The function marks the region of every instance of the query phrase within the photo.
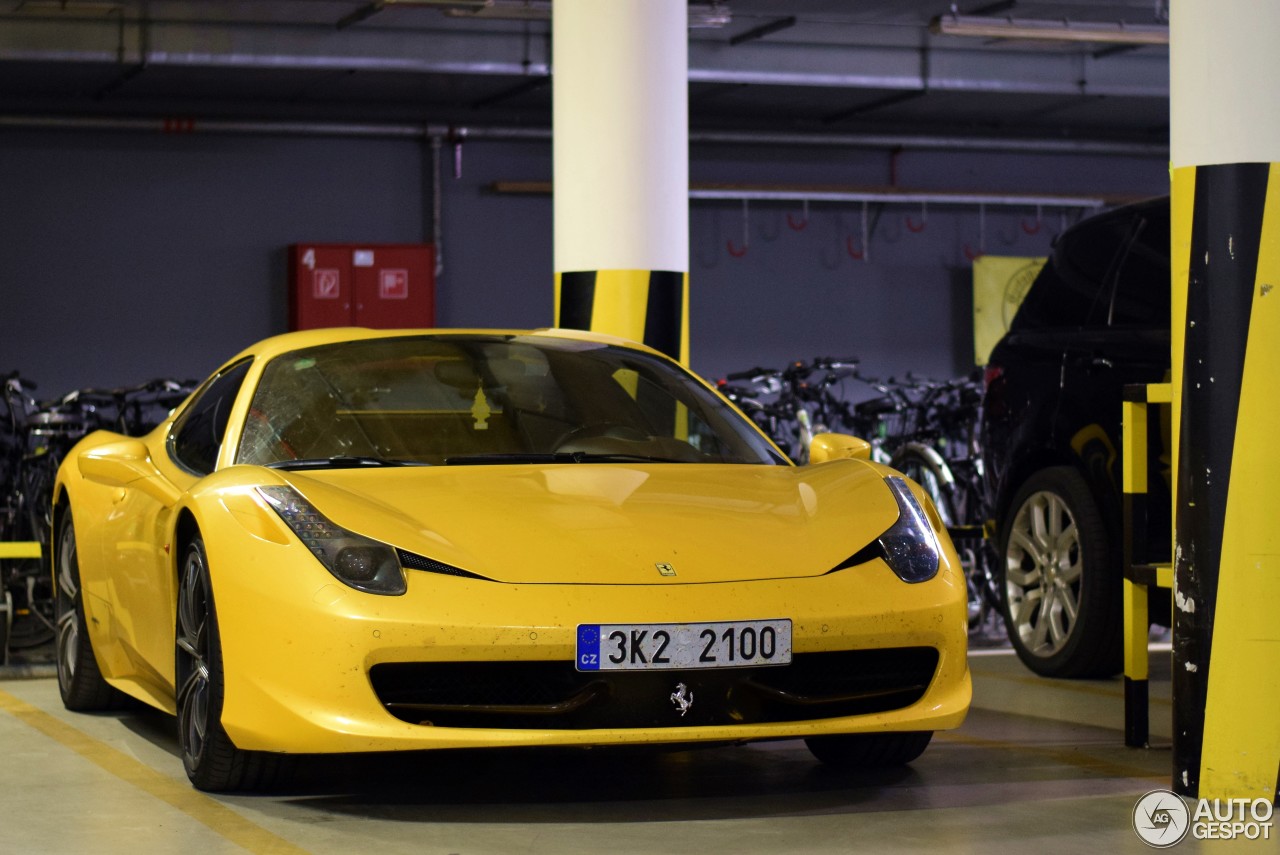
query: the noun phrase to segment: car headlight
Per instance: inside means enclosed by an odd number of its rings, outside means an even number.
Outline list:
[[[374,594],[401,595],[408,589],[395,551],[392,547],[342,528],[328,519],[294,489],[287,486],[265,486],[256,489],[309,550],[338,580],[355,589]]]
[[[900,511],[898,521],[878,539],[884,560],[899,578],[908,583],[923,582],[934,577],[939,569],[939,544],[924,510],[904,478],[891,476],[884,479],[896,500]]]

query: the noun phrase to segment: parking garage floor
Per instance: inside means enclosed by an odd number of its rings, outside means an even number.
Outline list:
[[[657,753],[636,750],[467,752],[328,759],[310,763],[288,791],[266,795],[211,796],[191,789],[183,774],[172,719],[149,709],[93,715],[67,713],[47,668],[6,669],[0,688],[0,852],[37,853],[360,853],[431,855],[494,853],[837,853],[864,852],[1083,853],[1148,851],[1131,827],[1132,808],[1144,793],[1170,784],[1168,648],[1153,651],[1151,749],[1124,748],[1122,681],[1046,681],[1027,672],[1007,648],[972,652],[976,696],[970,717],[959,731],[941,734],[910,768],[887,773],[840,773],[818,765],[799,741]],[[1186,841],[1177,847],[1185,851],[1276,852],[1275,843]]]

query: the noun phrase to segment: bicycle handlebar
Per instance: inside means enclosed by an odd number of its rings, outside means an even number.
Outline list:
[[[7,389],[18,392],[24,392],[33,391],[38,388],[36,383],[21,377],[19,370],[14,370],[4,375],[3,379]]]
[[[727,374],[725,379],[732,381],[741,380],[753,380],[778,374],[779,372],[761,367],[757,367],[744,371],[731,373]]]

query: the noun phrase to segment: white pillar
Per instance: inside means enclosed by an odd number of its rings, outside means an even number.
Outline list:
[[[648,343],[676,357],[687,356],[688,191],[687,12],[685,0],[556,0],[553,10],[554,263],[557,276],[556,324],[606,332]]]

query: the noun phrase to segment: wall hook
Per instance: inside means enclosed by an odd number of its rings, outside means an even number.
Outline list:
[[[920,233],[927,227],[927,202],[922,202],[921,207],[921,219],[919,223],[915,223],[909,215],[905,217],[905,223],[908,230],[914,233]]]
[[[850,235],[846,237],[845,245],[848,255],[855,260],[864,260],[866,256],[865,247],[860,250],[855,249],[854,235]]]
[[[975,252],[966,241],[963,248],[964,256],[972,262],[985,254],[985,205],[980,203],[978,207],[979,215],[978,219],[979,229],[979,239],[977,251]]]
[[[808,200],[803,200],[802,205],[802,219],[798,221],[794,220],[792,215],[789,211],[786,218],[789,227],[795,231],[803,231],[809,224]]]
[[[1041,231],[1043,223],[1041,206],[1036,205],[1036,216],[1034,224],[1029,224],[1025,218],[1022,219],[1021,224],[1023,231],[1028,235],[1035,235]]]
[[[846,238],[845,245],[846,251],[851,258],[862,261],[868,261],[869,237],[868,204],[864,199],[861,206],[860,227],[860,248],[855,249],[854,236],[850,235]]]

